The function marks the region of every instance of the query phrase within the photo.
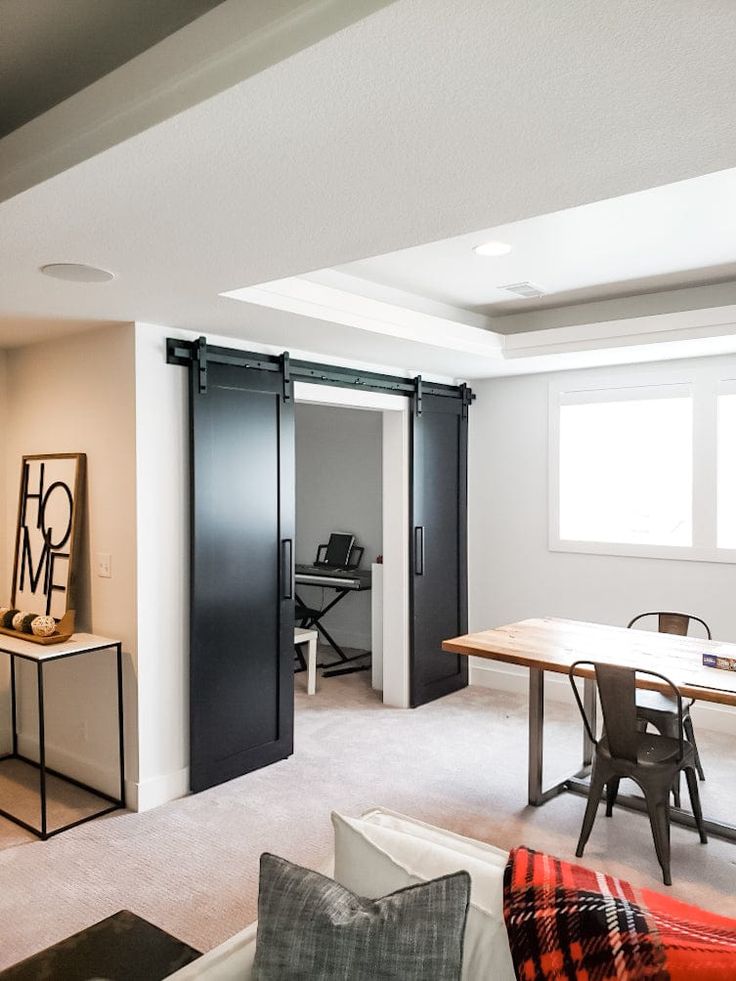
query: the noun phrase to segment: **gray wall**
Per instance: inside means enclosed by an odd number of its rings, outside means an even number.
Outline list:
[[[368,569],[382,549],[382,421],[380,412],[302,404],[296,405],[296,561],[302,563],[313,562],[318,544],[327,543],[331,531],[351,531],[365,551],[361,568]],[[339,643],[354,647],[371,648],[370,592],[345,598],[323,621]],[[322,605],[321,589],[300,586],[300,593],[308,604]],[[323,597],[326,604],[334,597],[334,591],[326,590]]]

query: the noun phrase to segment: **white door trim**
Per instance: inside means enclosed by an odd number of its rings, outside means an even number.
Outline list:
[[[409,416],[410,400],[404,396],[369,392],[303,382],[294,382],[294,397],[297,402],[377,411],[381,411],[383,431],[382,449],[383,567],[383,703],[392,707],[409,708],[409,703],[409,459]]]

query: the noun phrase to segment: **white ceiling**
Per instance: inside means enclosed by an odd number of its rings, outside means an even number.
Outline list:
[[[637,0],[592,5],[588,0],[559,0],[552,6],[533,0],[398,0],[386,8],[195,107],[0,204],[0,315],[154,322],[336,356],[460,376],[478,368],[477,358],[417,341],[382,336],[222,298],[223,291],[309,272],[723,169],[736,165],[733,95],[735,78],[736,16],[731,0],[643,4]],[[55,282],[37,274],[40,264],[75,260],[115,271],[117,280],[102,286]]]
[[[538,309],[579,300],[604,299],[612,295],[711,282],[736,277],[736,168],[487,229],[344,265],[338,271],[381,285],[405,291],[466,310],[492,315],[530,307]],[[499,287],[528,280],[545,292],[543,299],[530,301],[516,298]],[[474,247],[492,239],[513,246],[511,254],[487,258],[474,252]]]

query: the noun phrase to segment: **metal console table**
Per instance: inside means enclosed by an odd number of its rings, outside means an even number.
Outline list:
[[[39,779],[41,827],[37,828],[0,807],[0,815],[44,840],[52,836],[125,806],[124,775],[124,738],[122,670],[122,646],[120,641],[79,632],[71,640],[54,645],[43,646],[5,635],[0,635],[0,653],[10,657],[10,681],[12,736],[12,751],[0,756],[0,763],[10,759],[19,760],[38,771]],[[112,796],[49,767],[46,763],[46,725],[44,703],[44,667],[52,661],[113,649],[116,653],[117,705],[118,713],[119,797]],[[18,751],[16,675],[16,658],[36,664],[38,712],[38,760],[31,759]],[[60,827],[48,829],[47,779],[49,775],[83,790],[105,802],[105,806],[94,812]]]

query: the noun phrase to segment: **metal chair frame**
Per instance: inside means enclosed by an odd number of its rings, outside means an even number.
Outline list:
[[[700,618],[691,614],[686,614],[678,612],[654,611],[650,611],[636,616],[628,623],[627,628],[631,629],[638,621],[651,616],[656,616],[658,619],[658,632],[665,633],[677,633],[677,631],[662,629],[663,618],[671,618],[683,620],[685,628],[680,636],[687,636],[690,622],[694,621],[701,624],[705,630],[708,640],[712,640],[712,635],[708,624]]]
[[[658,632],[684,636],[688,635],[690,623],[693,621],[701,624],[704,629],[708,640],[712,639],[710,628],[704,620],[694,615],[677,612],[651,611],[636,616],[628,623],[628,630],[641,620],[650,617],[658,617]],[[671,736],[675,723],[674,713],[640,704],[638,713],[645,729],[647,723],[651,723],[663,735]],[[692,699],[684,707],[683,723],[687,740],[694,746],[696,767],[700,780],[706,780],[698,749],[689,710],[696,700]],[[667,628],[673,626],[672,620],[681,622],[684,629],[680,631]],[[674,791],[676,806],[680,803],[679,782]]]
[[[622,777],[634,780],[643,792],[648,810],[657,857],[662,870],[664,883],[671,886],[670,855],[670,792],[681,771],[685,771],[694,816],[702,844],[707,842],[699,796],[694,747],[684,737],[682,696],[676,685],[666,676],[654,671],[600,663],[588,660],[579,660],[570,666],[568,675],[587,734],[594,747],[594,753],[588,798],[576,854],[581,858],[594,823],[597,809],[605,787],[606,793],[606,816],[611,817]],[[636,674],[656,678],[670,689],[677,703],[677,719],[676,754],[659,760],[641,760],[639,750],[656,747],[658,740],[665,749],[676,740],[671,737],[644,733],[637,727],[636,710]],[[604,717],[604,735],[598,740],[575,681],[575,672],[583,667],[593,668]],[[617,689],[619,698],[615,706],[610,703]]]

